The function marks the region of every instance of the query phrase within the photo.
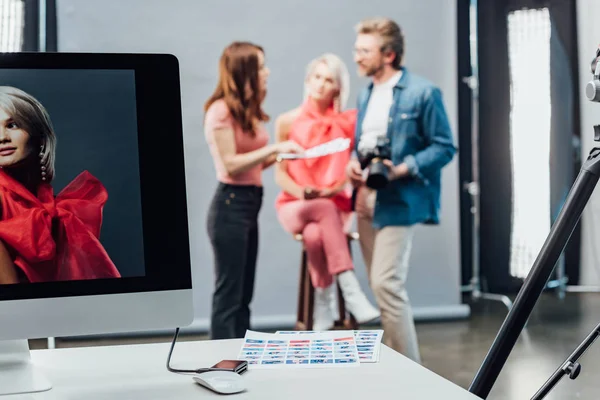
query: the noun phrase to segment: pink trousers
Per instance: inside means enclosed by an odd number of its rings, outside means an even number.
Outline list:
[[[345,271],[353,269],[353,265],[348,247],[346,235],[344,231],[344,222],[342,213],[330,199],[314,199],[312,200],[299,200],[287,203],[280,207],[278,213],[279,220],[285,230],[292,234],[302,233],[307,254],[309,273],[314,287],[323,288],[330,286],[333,282],[333,276]]]

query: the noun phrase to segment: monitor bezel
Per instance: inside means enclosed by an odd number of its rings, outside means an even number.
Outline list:
[[[0,285],[0,300],[15,300],[136,293],[192,289],[192,281],[187,204],[179,61],[172,54],[114,53],[1,53],[0,58],[0,77],[2,69],[59,69],[130,70],[134,72],[135,77],[139,164],[145,271],[145,276],[105,279]],[[169,140],[165,140],[164,124],[156,124],[156,115],[163,121],[169,121]],[[170,159],[165,162],[165,154],[170,155]]]

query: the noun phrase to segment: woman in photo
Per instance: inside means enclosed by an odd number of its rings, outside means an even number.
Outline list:
[[[35,98],[19,89],[0,85],[0,284],[10,284],[110,278],[119,278],[120,274],[101,244],[99,239],[102,222],[102,211],[108,197],[106,190],[100,181],[86,171],[80,174],[55,197],[51,183],[54,177],[54,168],[56,137],[50,118],[45,108]]]
[[[246,42],[234,42],[225,48],[219,61],[219,79],[216,89],[205,105],[204,133],[216,168],[218,185],[210,206],[207,221],[207,229],[214,255],[215,285],[213,296],[211,322],[211,339],[242,338],[250,327],[250,305],[253,295],[259,236],[258,219],[263,197],[262,172],[274,164],[279,153],[300,153],[304,150],[292,140],[269,145],[269,136],[264,126],[268,117],[261,107],[265,98],[269,71],[265,64],[265,56],[262,47]]]
[[[277,199],[276,206],[279,219],[284,229],[291,234],[302,233],[308,259],[311,281],[315,289],[314,316],[313,326],[315,330],[326,330],[333,327],[335,319],[335,291],[334,278],[338,280],[347,309],[359,323],[365,323],[379,317],[379,311],[371,305],[363,292],[355,275],[344,228],[351,215],[351,191],[348,185],[345,169],[350,157],[353,144],[346,151],[315,158],[284,161],[277,166],[276,181],[282,190]],[[356,110],[343,111],[348,98],[349,75],[343,62],[337,55],[325,54],[309,63],[305,81],[305,99],[302,106],[282,114],[276,122],[277,138],[282,144],[291,139],[307,149],[337,139],[350,139],[353,143],[356,120]]]

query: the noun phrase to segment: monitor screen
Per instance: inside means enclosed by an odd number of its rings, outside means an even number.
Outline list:
[[[0,299],[18,299],[181,289],[191,288],[185,192],[185,186],[179,85],[176,59],[170,56],[58,54],[44,56],[16,54],[2,56],[0,64]]]

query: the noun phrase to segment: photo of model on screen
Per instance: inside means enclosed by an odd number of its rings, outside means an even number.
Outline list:
[[[99,240],[103,208],[108,198],[108,194],[103,184],[87,171],[83,171],[56,196],[53,191],[54,165],[57,139],[48,112],[34,97],[17,88],[0,85],[0,284],[32,283],[109,278],[119,278],[120,274]]]

